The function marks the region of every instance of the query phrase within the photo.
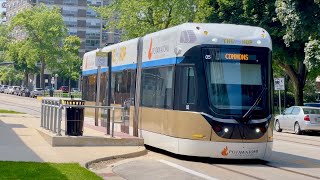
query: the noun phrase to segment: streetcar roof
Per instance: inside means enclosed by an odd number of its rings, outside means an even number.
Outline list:
[[[175,58],[182,57],[189,49],[198,45],[202,45],[206,44],[211,45],[236,45],[245,46],[264,47],[272,49],[272,45],[270,36],[267,31],[259,27],[248,26],[244,25],[225,24],[203,23],[186,23],[180,25],[145,35],[143,38],[142,59],[143,63],[147,64],[151,62],[155,62],[158,60],[165,59],[169,62],[175,60]],[[83,60],[83,71],[87,71],[97,69],[95,62],[97,51],[108,52],[112,52],[112,66],[117,68],[115,70],[127,69],[136,67],[138,43],[139,38],[138,38],[108,46],[100,50],[95,50],[85,54]]]

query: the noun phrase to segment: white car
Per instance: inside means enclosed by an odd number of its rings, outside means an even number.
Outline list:
[[[41,88],[36,88],[30,92],[30,97],[33,98],[40,96],[43,96],[44,92],[43,94],[44,90]]]
[[[10,94],[13,90],[14,87],[12,86],[7,86],[9,87],[5,89],[4,92],[6,94]]]
[[[303,131],[320,131],[320,108],[301,106],[292,106],[292,107],[285,109],[282,115],[279,115],[275,117],[275,131],[280,132],[284,129],[288,130],[292,130],[297,134],[302,134]]]

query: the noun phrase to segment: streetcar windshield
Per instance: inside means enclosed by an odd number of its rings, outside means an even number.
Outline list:
[[[251,49],[239,49],[217,48],[207,48],[203,50],[208,84],[208,88],[210,105],[216,113],[226,115],[236,115],[243,116],[255,103],[262,92],[261,101],[255,106],[252,115],[261,115],[266,112],[268,95],[267,91],[263,91],[267,85],[267,78],[268,52],[249,50]]]

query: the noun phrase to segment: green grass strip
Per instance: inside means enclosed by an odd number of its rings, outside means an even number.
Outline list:
[[[101,180],[102,178],[98,176],[94,173],[82,167],[78,164],[74,163],[48,163],[26,162],[20,162],[0,161],[0,179],[46,179],[69,180],[83,180],[81,179],[90,180]]]
[[[22,113],[10,110],[6,110],[0,109],[0,113],[14,114],[25,114],[23,113]]]

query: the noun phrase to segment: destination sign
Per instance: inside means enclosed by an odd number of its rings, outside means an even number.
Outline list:
[[[223,39],[223,42],[226,44],[240,44],[249,45],[253,44],[253,41],[251,40],[242,40],[228,39]]]
[[[239,61],[246,60],[256,60],[256,55],[245,54],[244,52],[244,54],[240,53],[221,53],[220,59],[221,58],[223,60],[241,60]]]
[[[252,53],[252,51],[238,49],[224,48],[226,49],[213,48],[209,48],[204,50],[204,59],[207,60],[213,60],[218,61],[222,60],[227,61],[233,61],[231,60],[238,61],[257,61],[257,55],[256,53]]]

